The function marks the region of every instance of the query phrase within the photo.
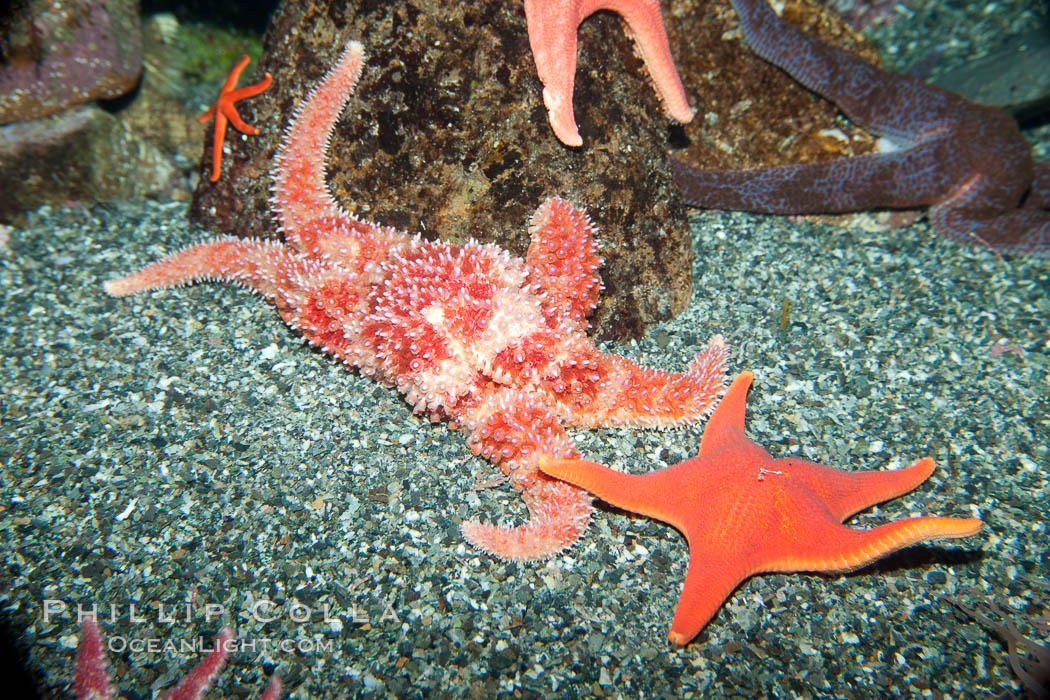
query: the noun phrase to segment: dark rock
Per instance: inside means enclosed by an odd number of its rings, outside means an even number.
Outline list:
[[[1005,39],[986,56],[966,63],[935,78],[932,82],[940,87],[955,92],[972,101],[1001,108],[1009,112],[1022,123],[1037,122],[1045,119],[1050,112],[1050,72],[1046,68],[1050,63],[1050,26],[1043,26],[1037,30]]]
[[[174,171],[170,159],[130,133],[117,118],[95,105],[86,105],[49,117],[0,127],[0,221],[10,221],[21,213],[43,205],[70,202],[139,198],[167,187]]]
[[[12,221],[25,212],[46,204],[88,203],[113,199],[134,200],[149,196],[188,199],[188,190],[175,162],[194,162],[201,129],[177,93],[181,86],[176,47],[177,23],[169,16],[157,16],[146,23],[143,32],[148,38],[145,60],[148,67],[133,98],[116,110],[93,104],[74,107],[54,115],[0,126],[0,221]]]

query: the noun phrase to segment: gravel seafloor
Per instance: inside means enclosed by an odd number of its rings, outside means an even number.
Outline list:
[[[270,307],[243,290],[209,285],[111,300],[101,290],[102,281],[203,237],[188,225],[183,204],[148,204],[40,211],[0,249],[3,353],[0,419],[0,602],[6,622],[20,633],[31,666],[57,696],[67,695],[78,629],[69,614],[44,622],[44,600],[117,607],[102,629],[113,640],[210,640],[225,622],[258,648],[233,654],[213,693],[232,698],[257,694],[275,668],[293,697],[424,694],[440,689],[454,696],[655,696],[974,697],[1021,692],[1001,641],[948,602],[1000,603],[1021,632],[1047,643],[1037,619],[1050,608],[1047,506],[1050,501],[1050,405],[1048,376],[1050,261],[1006,259],[934,237],[925,222],[886,232],[861,215],[845,226],[714,211],[697,214],[693,303],[687,312],[635,343],[604,346],[651,366],[680,369],[711,334],[722,333],[731,344],[731,374],[750,368],[757,376],[748,401],[748,434],[777,456],[796,454],[849,470],[897,467],[931,454],[940,468],[917,491],[854,517],[857,528],[921,513],[982,518],[987,526],[976,538],[909,549],[850,575],[766,574],[743,583],[693,644],[676,651],[665,640],[687,562],[685,543],[669,526],[602,509],[579,545],[561,557],[535,564],[504,563],[474,552],[459,535],[458,523],[476,517],[509,522],[522,518],[525,506],[509,486],[477,488],[498,470],[471,455],[461,435],[413,416],[399,396],[307,348]],[[704,426],[667,431],[601,430],[573,432],[588,458],[640,473],[692,456]],[[201,654],[123,651],[109,654],[123,696],[145,697],[189,670]],[[191,622],[158,622],[158,605],[180,606],[195,601]],[[257,622],[246,611],[260,598],[277,604],[276,620]],[[301,643],[297,651],[262,649],[263,637]],[[1046,159],[1050,129],[1027,133]],[[226,616],[205,620],[206,603],[225,605]]]

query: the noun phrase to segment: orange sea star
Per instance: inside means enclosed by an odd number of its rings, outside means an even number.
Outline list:
[[[530,46],[543,88],[543,97],[551,126],[559,140],[570,146],[583,145],[574,118],[572,101],[577,55],[577,28],[586,17],[600,10],[610,10],[622,16],[635,40],[637,49],[649,72],[655,87],[669,115],[678,122],[687,123],[693,118],[693,114],[671,54],[659,0],[524,0]]]
[[[845,472],[796,458],[775,459],[744,434],[745,400],[753,375],[745,371],[735,379],[709,420],[696,457],[662,470],[643,475],[624,474],[590,462],[541,455],[539,464],[541,471],[586,489],[612,505],[669,523],[686,536],[691,559],[669,636],[672,642],[683,646],[699,633],[734,589],[752,575],[765,572],[817,571],[840,572],[858,569],[901,548],[927,540],[970,536],[980,531],[981,520],[938,517],[918,517],[886,524],[867,531],[855,531],[840,523],[861,510],[911,491],[930,476],[934,468],[933,459],[925,458],[904,469],[876,472]]]
[[[105,283],[106,292],[117,296],[204,280],[235,282],[250,287],[274,303],[285,321],[320,347],[367,375],[396,386],[419,413],[446,420],[466,433],[472,450],[498,464],[522,493],[530,512],[529,523],[512,528],[467,521],[462,528],[467,539],[486,551],[512,560],[547,557],[574,543],[588,523],[592,508],[589,493],[537,471],[535,455],[579,456],[564,427],[627,424],[658,427],[699,419],[710,411],[723,385],[726,346],[718,336],[692,361],[687,372],[677,374],[641,368],[628,359],[599,352],[584,332],[600,291],[597,248],[588,217],[563,199],[549,198],[539,207],[530,224],[531,243],[524,261],[493,245],[433,243],[351,217],[331,196],[324,181],[324,155],[334,124],[356,82],[363,62],[362,44],[350,41],[336,65],[300,105],[275,160],[273,204],[287,243],[225,237],[190,247],[129,276]]]
[[[231,71],[214,105],[206,112],[198,117],[199,123],[204,123],[214,117],[215,121],[213,147],[213,160],[211,181],[217,181],[221,174],[222,149],[228,121],[238,130],[248,135],[258,135],[257,129],[243,121],[236,110],[236,103],[240,100],[258,95],[267,89],[272,82],[272,76],[267,72],[263,80],[256,84],[238,89],[234,89],[243,71],[250,62],[250,56],[244,55]]]

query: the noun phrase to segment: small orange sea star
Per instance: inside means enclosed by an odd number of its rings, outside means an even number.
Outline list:
[[[971,536],[980,530],[981,520],[940,517],[920,517],[889,523],[867,531],[857,531],[840,524],[857,512],[913,490],[930,476],[934,468],[933,459],[922,459],[902,470],[849,473],[796,458],[776,459],[744,434],[745,400],[753,375],[746,371],[736,378],[709,419],[696,457],[662,470],[642,475],[623,474],[591,462],[542,455],[538,461],[541,471],[587,490],[616,507],[664,521],[685,534],[689,547],[689,567],[668,638],[681,646],[695,637],[739,584],[757,573],[806,571],[839,572],[855,570],[904,547],[928,540]]]
[[[215,118],[212,174],[210,178],[212,182],[217,181],[221,174],[222,148],[228,122],[238,130],[248,135],[258,135],[257,129],[243,121],[236,110],[236,102],[246,98],[255,96],[266,90],[272,82],[271,73],[266,73],[263,80],[258,83],[238,89],[234,89],[243,71],[250,62],[250,56],[244,55],[231,71],[221,90],[215,104],[206,112],[198,117],[199,123],[205,123],[212,118]]]

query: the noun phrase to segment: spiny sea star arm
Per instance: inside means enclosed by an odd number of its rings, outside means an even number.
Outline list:
[[[85,617],[81,623],[81,635],[74,664],[74,671],[73,689],[75,697],[79,700],[109,700],[116,696],[116,690],[112,683],[108,670],[108,662],[103,646],[101,632],[94,617]]]
[[[354,90],[364,64],[364,48],[360,42],[349,41],[340,57],[320,82],[300,103],[286,131],[273,168],[273,206],[288,244],[311,257],[341,265],[352,271],[361,271],[367,263],[385,260],[391,246],[408,244],[412,238],[393,229],[362,221],[346,212],[331,195],[325,179],[325,166],[327,151],[335,123]]]
[[[686,372],[676,373],[643,367],[625,357],[593,351],[591,355],[581,351],[551,371],[542,384],[545,390],[557,400],[566,424],[579,427],[621,425],[651,428],[663,428],[703,419],[710,414],[723,390],[727,352],[724,340],[716,335],[692,360]]]
[[[206,282],[228,282],[248,287],[274,303],[283,319],[291,326],[302,332],[309,342],[353,365],[358,365],[357,347],[343,330],[358,313],[366,292],[357,283],[355,276],[347,274],[344,268],[306,257],[279,242],[229,237],[222,237],[183,249],[128,276],[108,281],[104,285],[106,292],[114,296],[125,296],[139,292]]]
[[[334,125],[356,86],[364,61],[364,47],[359,41],[349,41],[337,61],[320,82],[299,104],[286,132],[273,169],[273,206],[288,243],[304,253],[356,268],[368,262],[384,259],[389,245],[408,242],[409,238],[391,229],[360,221],[345,211],[330,194],[325,179],[325,160]],[[372,238],[379,242],[375,250],[360,247],[360,240]]]
[[[582,146],[573,113],[572,98],[577,56],[577,28],[584,18],[603,8],[619,13],[628,25],[658,93],[671,117],[683,123],[691,120],[693,115],[671,54],[663,22],[659,0],[524,0],[530,45],[540,80],[544,86],[543,96],[552,128],[559,139],[568,146]]]
[[[586,318],[597,304],[601,286],[597,271],[601,263],[597,250],[593,227],[586,213],[563,199],[552,197],[543,202],[532,217],[529,227],[531,242],[526,258],[530,281],[540,286],[545,295],[546,304],[552,313],[561,318],[569,318],[582,328],[586,328]]]
[[[522,525],[510,527],[472,521],[463,523],[462,531],[467,540],[484,551],[508,560],[532,560],[550,557],[575,543],[587,526],[593,509],[590,495],[574,486],[547,476],[536,468],[536,459],[540,453],[569,457],[579,456],[571,440],[551,411],[541,403],[513,389],[489,385],[488,389],[460,418],[468,433],[468,442],[474,452],[499,465],[516,489],[521,491],[530,513],[530,520]]]
[[[166,700],[197,700],[205,693],[224,666],[230,651],[230,643],[233,638],[232,630],[228,627],[224,627],[220,631],[214,643],[212,651],[196,666],[165,696]]]
[[[108,294],[119,297],[147,291],[211,281],[241,283],[257,291],[270,300],[275,300],[286,291],[280,281],[282,277],[280,270],[294,265],[299,255],[280,243],[255,239],[241,239],[233,237],[221,237],[180,250],[129,275],[104,282],[104,289]]]

